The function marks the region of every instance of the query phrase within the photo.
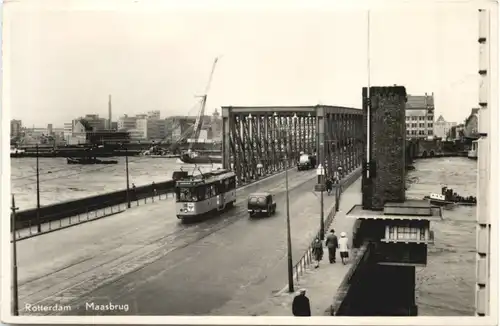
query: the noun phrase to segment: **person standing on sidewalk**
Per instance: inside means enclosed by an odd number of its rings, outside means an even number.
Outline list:
[[[345,265],[349,257],[349,249],[348,240],[347,236],[345,232],[342,232],[338,241],[338,245],[340,253],[340,256],[343,264]]]
[[[315,268],[319,268],[319,264],[323,257],[323,245],[321,241],[317,238],[313,244],[313,248],[312,249],[314,257],[317,263],[315,267]]]
[[[331,229],[329,234],[328,234],[326,239],[326,243],[325,243],[328,249],[330,263],[335,263],[336,261],[336,250],[338,246],[339,245],[337,235],[336,237],[334,229]]]
[[[300,289],[299,294],[295,296],[292,306],[292,311],[294,316],[311,316],[310,302],[306,295],[305,296],[306,290],[304,289]]]

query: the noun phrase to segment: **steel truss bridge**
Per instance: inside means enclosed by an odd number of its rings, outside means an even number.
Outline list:
[[[333,176],[340,166],[341,174],[346,175],[359,167],[362,163],[364,141],[363,118],[363,111],[358,109],[334,106],[317,105],[315,106],[298,106],[222,107],[222,117],[223,121],[222,132],[222,160],[223,168],[235,170],[238,185],[246,184],[279,172],[296,164],[301,152],[317,155],[317,162],[323,164],[326,176]]]

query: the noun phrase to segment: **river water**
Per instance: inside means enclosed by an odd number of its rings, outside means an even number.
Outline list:
[[[42,206],[123,189],[126,189],[126,166],[124,157],[116,157],[109,159],[118,160],[120,164],[112,165],[68,165],[65,158],[39,158],[40,184],[40,202]],[[187,171],[193,171],[194,165],[188,165],[181,163],[176,158],[163,158],[129,157],[129,183],[138,186],[171,180],[172,172],[183,168]],[[15,194],[16,204],[21,210],[36,207],[36,158],[11,158],[11,192]],[[210,170],[212,166],[199,166],[203,172]],[[214,165],[215,168],[221,165]]]
[[[465,316],[474,314],[475,256],[475,207],[458,206],[452,210],[443,210],[443,221],[430,223],[435,235],[435,245],[429,246],[427,267],[417,269],[417,303],[419,307],[419,315],[428,316]],[[41,204],[46,205],[126,188],[125,158],[119,157],[120,164],[107,166],[77,165],[67,165],[64,158],[41,158],[39,162],[40,170],[40,190]],[[450,187],[463,196],[476,195],[476,162],[465,158],[438,158],[417,161],[414,165],[416,169],[408,174],[408,183],[407,198],[420,198],[433,192],[439,193],[444,185]],[[181,168],[193,170],[193,166],[179,163],[177,159],[130,157],[129,162],[129,170],[130,184],[134,183],[138,186],[171,179],[172,172]],[[16,196],[16,204],[21,210],[36,207],[36,164],[34,158],[11,159],[12,191]],[[202,171],[212,168],[205,166]]]
[[[476,207],[458,206],[451,210],[443,210],[443,220],[438,222],[431,222],[431,228],[435,234],[435,244],[428,247],[428,265],[424,268],[417,268],[417,301],[420,316],[469,316],[474,315],[475,293],[475,285]],[[441,193],[441,186],[447,186],[462,196],[476,195],[477,162],[464,158],[439,158],[416,161],[414,165],[416,169],[408,174],[408,189],[406,194],[407,198],[420,198],[431,193]]]

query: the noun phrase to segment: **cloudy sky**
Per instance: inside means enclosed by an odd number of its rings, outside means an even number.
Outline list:
[[[207,110],[212,113],[214,108],[227,105],[305,105],[326,104],[361,108],[361,88],[368,85],[368,11],[353,7],[333,8],[282,6],[280,10],[262,6],[240,8],[236,6],[184,7],[145,5],[122,0],[128,6],[119,6],[105,0],[99,2],[108,4],[106,10],[84,9],[55,3],[49,9],[47,0],[42,4],[22,0],[6,4],[8,31],[4,38],[4,50],[10,53],[7,61],[11,118],[21,119],[26,126],[44,127],[49,123],[59,126],[89,112],[107,116],[107,96],[112,93],[114,119],[125,113],[135,114],[151,110],[160,110],[163,116],[178,114],[194,113],[195,95],[203,93],[214,58],[221,55],[208,96]],[[437,115],[442,114],[448,121],[462,121],[478,101],[478,8],[459,4],[443,4],[430,6],[376,7],[370,12],[370,85],[404,85],[410,94],[434,93]],[[72,0],[73,5],[84,2]]]

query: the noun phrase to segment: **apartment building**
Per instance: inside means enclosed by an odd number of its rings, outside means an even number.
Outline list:
[[[20,120],[11,120],[10,125],[10,137],[18,137],[21,135],[22,125],[22,121]]]
[[[406,126],[407,138],[412,139],[425,139],[430,137],[434,137],[434,94],[430,94],[425,93],[425,95],[407,95],[408,99],[406,105]]]

